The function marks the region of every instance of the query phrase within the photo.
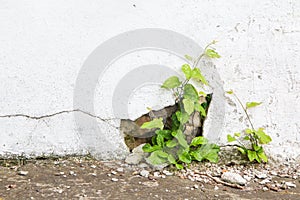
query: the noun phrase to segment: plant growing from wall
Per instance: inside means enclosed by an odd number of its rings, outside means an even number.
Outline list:
[[[250,124],[250,128],[245,129],[242,133],[239,132],[232,135],[228,134],[227,137],[228,142],[237,142],[238,149],[243,155],[247,155],[248,158],[250,162],[254,161],[255,160],[260,163],[261,163],[262,161],[267,163],[268,159],[265,153],[262,145],[267,144],[272,141],[271,137],[267,134],[265,133],[263,128],[261,128],[255,129],[253,124],[248,113],[248,109],[258,106],[262,103],[260,102],[247,102],[245,106],[243,104],[236,94],[231,90],[226,93],[233,95],[236,99],[242,108]]]
[[[171,116],[172,122],[171,128],[166,128],[162,118],[156,118],[149,122],[145,122],[140,128],[151,129],[158,128],[155,133],[156,133],[152,138],[152,144],[148,143],[143,146],[143,151],[151,153],[148,158],[151,163],[155,165],[164,164],[162,163],[174,164],[178,169],[182,169],[184,163],[189,165],[193,160],[198,161],[206,160],[217,163],[218,159],[219,145],[208,143],[208,140],[202,136],[197,136],[190,140],[187,140],[186,135],[186,126],[189,121],[196,114],[206,117],[206,109],[207,103],[200,100],[206,97],[205,92],[197,90],[193,83],[198,84],[202,89],[204,85],[208,85],[208,83],[198,67],[199,62],[205,57],[214,58],[218,58],[221,56],[210,46],[216,43],[214,40],[213,42],[207,45],[203,53],[198,58],[194,59],[190,56],[186,55],[185,58],[192,62],[192,67],[188,64],[182,65],[181,70],[186,78],[182,82],[179,77],[175,76],[170,77],[160,86],[168,90],[172,90],[175,97],[175,102],[178,106],[178,110]]]

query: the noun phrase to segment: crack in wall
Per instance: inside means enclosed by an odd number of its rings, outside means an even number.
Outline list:
[[[14,114],[0,115],[0,118],[12,118],[21,117],[30,119],[35,120],[41,120],[46,118],[50,118],[55,116],[67,113],[71,113],[78,112],[82,113],[91,117],[94,118],[101,120],[101,121],[106,123],[114,128],[119,129],[119,127],[117,127],[109,123],[109,121],[114,120],[120,119],[118,118],[109,118],[105,119],[93,114],[89,113],[89,112],[78,109],[74,109],[72,110],[67,110],[61,111],[54,113],[46,115],[36,116],[31,116],[26,114],[22,114],[18,113],[19,114]]]

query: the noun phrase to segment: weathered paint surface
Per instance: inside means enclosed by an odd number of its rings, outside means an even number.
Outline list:
[[[233,89],[243,101],[262,101],[263,105],[250,111],[255,125],[264,127],[274,140],[268,147],[268,151],[275,159],[296,158],[300,153],[300,69],[300,0],[282,1],[265,0],[245,1],[226,0],[212,1],[155,0],[151,1],[119,1],[115,0],[87,1],[80,0],[60,1],[44,1],[32,0],[25,2],[2,0],[0,4],[0,122],[0,154],[47,155],[54,153],[60,155],[92,152],[100,158],[121,158],[128,153],[118,129],[119,119],[109,120],[112,116],[111,105],[112,91],[122,77],[136,66],[157,63],[179,68],[183,61],[166,53],[150,51],[142,51],[130,54],[113,63],[101,79],[96,89],[94,102],[95,114],[82,110],[78,111],[73,105],[73,96],[77,76],[84,62],[92,51],[103,42],[120,33],[140,28],[165,28],[186,35],[199,43],[203,47],[212,40],[218,40],[217,49],[223,57],[215,62],[215,69],[220,76],[221,84],[224,90]],[[245,122],[241,108],[226,97],[218,96],[226,100],[225,105],[220,105],[218,99],[213,100],[205,127],[207,137],[220,143],[225,143],[227,133],[237,132],[245,128]],[[132,95],[128,107],[131,118],[135,118],[146,112],[146,106],[158,108],[171,104],[170,94],[166,94],[155,86],[139,86]],[[82,139],[74,120],[75,113],[97,121],[106,134],[94,135],[86,129],[91,141],[88,145]],[[220,109],[225,109],[225,118],[217,117]],[[208,130],[213,130],[214,126],[221,126],[215,134]],[[216,117],[218,124],[211,123]],[[157,98],[157,93],[164,96]]]

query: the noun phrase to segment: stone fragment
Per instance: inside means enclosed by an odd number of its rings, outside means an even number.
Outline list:
[[[291,182],[285,182],[286,186],[290,188],[296,188],[296,184],[295,184]]]
[[[138,154],[132,153],[130,154],[126,157],[125,162],[129,164],[136,165],[140,163],[143,159],[143,154]]]
[[[124,168],[117,168],[116,171],[118,172],[122,172],[120,173],[124,172]]]
[[[226,172],[222,174],[221,179],[224,181],[235,184],[244,185],[248,182],[239,174],[231,172]]]
[[[165,174],[167,176],[172,176],[173,174],[174,173],[167,171],[169,170],[163,170],[163,174]]]
[[[260,178],[258,179],[263,179],[267,178],[267,174],[259,171],[255,171],[255,177]]]
[[[146,170],[142,170],[140,173],[140,175],[144,177],[148,177],[150,172]]]
[[[18,175],[25,176],[28,174],[28,171],[18,171]]]
[[[143,161],[148,155],[148,153],[144,152],[142,148],[145,144],[142,144],[133,149],[131,154],[130,154],[126,157],[125,161],[127,164],[131,164],[136,165]]]
[[[110,179],[114,182],[118,182],[119,179],[115,178]]]

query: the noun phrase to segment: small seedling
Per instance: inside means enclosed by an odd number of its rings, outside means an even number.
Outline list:
[[[263,161],[264,162],[268,162],[268,159],[265,153],[262,145],[270,143],[272,140],[270,136],[264,132],[264,129],[262,128],[255,129],[253,124],[248,113],[248,109],[253,108],[260,105],[262,103],[260,102],[247,102],[245,106],[243,104],[235,93],[231,90],[226,92],[229,93],[227,94],[233,95],[241,106],[250,124],[250,128],[245,129],[241,134],[241,132],[235,133],[232,135],[228,134],[227,137],[228,142],[237,142],[238,149],[243,155],[247,155],[248,158],[250,162],[254,161],[255,160],[260,163]]]

